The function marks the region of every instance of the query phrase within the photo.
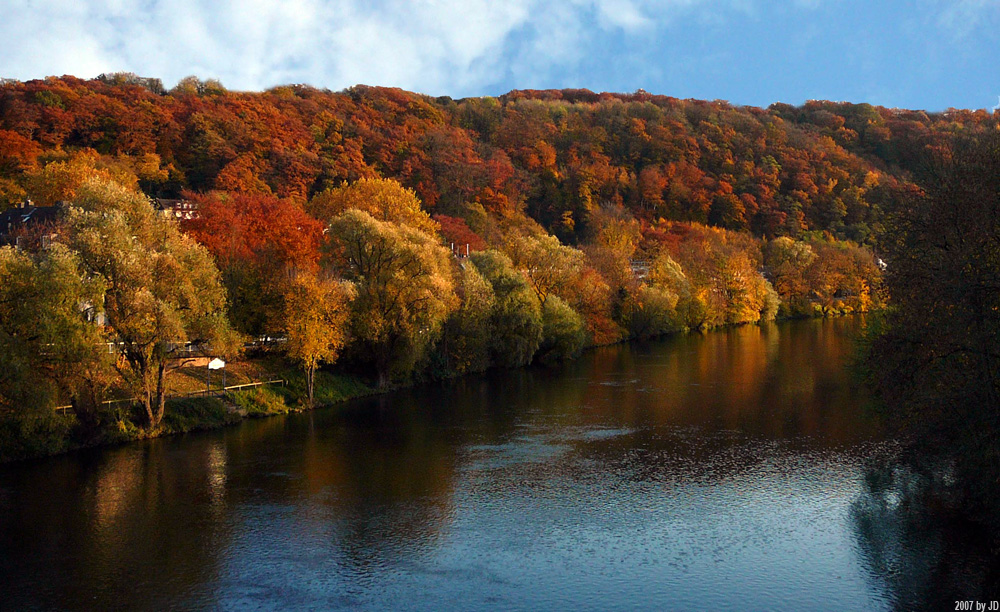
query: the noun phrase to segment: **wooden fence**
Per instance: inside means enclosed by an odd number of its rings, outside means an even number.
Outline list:
[[[218,389],[202,390],[169,397],[202,397],[222,395],[229,391],[247,389],[261,386],[269,384],[277,384],[281,386],[286,386],[286,381],[282,379],[276,379],[267,381],[248,383],[237,385],[230,385]]]
[[[231,391],[237,391],[261,386],[271,384],[276,384],[283,387],[288,383],[283,379],[275,379],[273,380],[233,385],[212,389],[203,390],[181,394],[168,396],[167,399],[220,396]],[[103,406],[110,406],[116,404],[130,404],[138,402],[139,398],[126,398],[124,399],[106,400],[100,403]],[[72,405],[56,406],[54,410],[63,412],[72,409]]]

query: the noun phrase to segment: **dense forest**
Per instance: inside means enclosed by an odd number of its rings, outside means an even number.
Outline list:
[[[398,90],[359,86],[337,93],[300,86],[279,87],[262,93],[228,92],[217,82],[186,79],[168,93],[157,80],[115,74],[88,81],[68,77],[4,83],[0,92],[0,202],[10,206],[29,194],[41,205],[70,195],[55,185],[44,186],[44,167],[55,162],[97,165],[134,175],[149,196],[175,198],[186,192],[222,191],[273,196],[303,204],[318,193],[362,178],[389,177],[414,190],[427,212],[476,220],[486,214],[508,219],[524,212],[569,245],[583,242],[599,231],[592,216],[598,209],[620,207],[642,221],[666,220],[696,222],[767,237],[820,232],[861,243],[868,242],[885,208],[910,189],[909,177],[930,149],[945,150],[956,134],[993,124],[995,118],[984,111],[951,111],[935,114],[842,103],[810,102],[799,108],[778,104],[762,109],[646,94],[596,94],[585,90],[515,91],[499,98],[437,99]]]
[[[110,396],[137,397],[145,427],[155,430],[164,420],[173,360],[190,347],[228,357],[272,343],[305,373],[304,402],[313,403],[316,370],[333,363],[380,386],[571,357],[585,346],[787,316],[827,315],[867,310],[882,303],[879,235],[886,219],[923,193],[916,184],[929,159],[946,157],[958,138],[993,128],[998,118],[985,112],[951,111],[937,114],[828,102],[760,109],[646,94],[596,94],[585,90],[514,91],[498,98],[432,98],[399,90],[359,86],[338,93],[290,85],[260,93],[230,92],[217,82],[187,78],[167,92],[158,80],[117,73],[89,80],[66,77],[0,84],[0,208],[58,205],[59,218],[43,227],[2,228],[19,246],[0,248],[0,412],[37,423],[56,404],[72,405],[74,436],[88,436],[132,417],[101,408]],[[151,199],[181,199],[198,211],[177,221],[157,213]],[[23,437],[24,420],[6,430]]]

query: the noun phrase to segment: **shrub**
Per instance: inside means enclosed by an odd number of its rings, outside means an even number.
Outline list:
[[[259,386],[248,390],[227,393],[226,398],[249,416],[263,416],[288,413],[289,408],[282,396],[275,392],[263,386]]]
[[[42,414],[35,413],[11,415],[0,418],[0,463],[33,457],[55,454],[67,450],[69,445],[69,435],[75,421],[74,416],[57,414],[53,411]]]

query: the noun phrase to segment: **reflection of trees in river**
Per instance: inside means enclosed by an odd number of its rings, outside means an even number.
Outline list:
[[[768,325],[733,328],[701,336],[680,336],[669,341],[622,350],[613,348],[608,359],[599,351],[592,363],[592,369],[579,377],[607,383],[589,385],[590,404],[600,402],[614,409],[623,425],[686,426],[734,430],[769,439],[785,439],[806,436],[834,444],[855,441],[872,431],[859,432],[857,415],[845,410],[857,394],[843,369],[844,356],[853,349],[851,334],[860,328],[860,318],[802,322],[793,326]],[[642,384],[627,385],[629,376]]]
[[[272,493],[276,502],[292,493],[321,498],[338,521],[336,543],[359,571],[382,558],[429,545],[447,526],[454,513],[453,497],[470,445],[566,446],[574,456],[599,460],[610,470],[619,470],[624,461],[635,478],[662,474],[711,482],[750,469],[776,450],[761,453],[760,443],[788,444],[789,439],[806,437],[815,448],[840,448],[873,435],[869,424],[861,424],[848,407],[853,396],[842,367],[844,354],[852,348],[849,330],[858,327],[858,320],[807,321],[791,326],[748,326],[702,336],[684,336],[646,345],[622,345],[598,350],[579,361],[555,369],[535,368],[490,373],[355,402],[343,410],[311,413],[287,421],[280,432],[269,431],[266,440],[306,436],[305,446],[281,455],[280,463],[266,469],[304,474],[304,482]],[[614,427],[630,433],[605,439],[567,434]],[[525,440],[528,432],[558,431],[558,439]],[[255,441],[247,445],[248,452],[272,442]],[[538,465],[541,479],[552,466]]]
[[[961,513],[942,499],[941,492],[949,479],[939,470],[936,476],[914,472],[893,460],[886,461],[867,470],[863,494],[851,505],[850,513],[861,557],[874,585],[881,590],[896,610],[953,610],[958,600],[976,600],[986,602],[1000,599],[1000,551],[982,529],[961,518]]]
[[[218,510],[226,472],[220,443],[210,445],[204,453],[172,452],[172,445],[161,439],[148,443],[48,460],[57,467],[47,471],[48,477],[62,484],[54,487],[30,480],[30,471],[14,474],[23,477],[3,482],[12,497],[0,520],[0,589],[4,610],[32,607],[71,609],[158,609],[178,600],[179,593],[194,598],[216,572],[219,551]],[[20,559],[18,566],[7,566],[11,559]],[[183,506],[171,502],[179,499],[187,500]]]

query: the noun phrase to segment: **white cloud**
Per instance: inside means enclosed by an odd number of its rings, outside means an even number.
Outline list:
[[[936,0],[936,4],[941,6],[937,20],[939,24],[949,31],[957,38],[963,38],[969,35],[991,17],[996,18],[1000,13],[1000,0]]]
[[[629,0],[598,0],[597,9],[602,21],[607,24],[628,31],[645,29],[653,25],[653,20],[645,14],[643,10]]]
[[[104,72],[125,71],[162,78],[168,86],[187,75],[218,79],[233,89],[259,89],[282,83],[301,82],[338,89],[358,83],[392,85],[434,94],[468,95],[482,93],[485,86],[500,82],[506,74],[543,82],[545,75],[564,69],[583,69],[589,51],[588,44],[599,32],[618,31],[637,36],[648,35],[697,7],[739,7],[750,0],[507,0],[503,0],[186,0],[6,0],[0,35],[8,44],[0,48],[0,76],[27,79],[66,73],[88,78]]]

